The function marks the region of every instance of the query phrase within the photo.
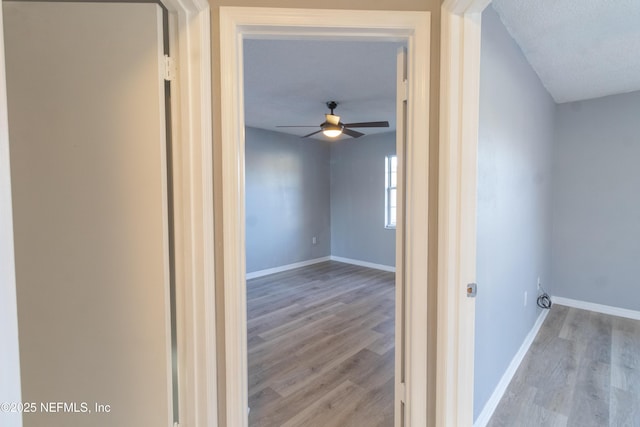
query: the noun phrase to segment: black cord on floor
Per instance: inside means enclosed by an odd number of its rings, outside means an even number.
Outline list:
[[[550,309],[552,305],[552,302],[550,297],[548,293],[540,286],[540,288],[543,292],[537,299],[537,304],[540,308],[545,309]]]

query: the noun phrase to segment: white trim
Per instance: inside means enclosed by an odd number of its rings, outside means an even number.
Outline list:
[[[313,259],[280,266],[256,271],[252,272],[246,274],[246,280],[248,280],[265,276],[277,273],[291,270],[324,262],[332,260],[330,256],[321,257]]]
[[[174,208],[176,271],[176,296],[178,355],[179,416],[181,425],[194,426],[215,426],[218,420],[217,377],[217,359],[215,321],[216,317],[214,276],[213,172],[212,151],[211,47],[210,12],[207,2],[200,0],[162,0],[170,13],[171,55],[177,61],[177,77],[171,82],[172,94],[174,193]]]
[[[609,315],[627,318],[636,320],[640,320],[640,311],[633,310],[612,306],[605,305],[584,301],[555,296],[553,295],[551,303],[566,306],[591,311]]]
[[[451,13],[459,15],[477,13],[481,13],[491,2],[491,0],[445,0],[442,5]]]
[[[403,47],[399,47],[396,56],[396,124],[396,137],[397,175],[400,179],[397,189],[396,218],[405,219],[406,187],[403,183],[407,180],[405,170],[407,131],[409,125],[407,115],[408,89],[407,50]],[[394,343],[395,347],[394,386],[394,426],[403,426],[406,412],[405,406],[407,399],[406,364],[408,360],[406,314],[403,318],[396,314]],[[395,234],[396,244],[396,261],[397,271],[395,275],[395,313],[401,313],[406,310],[407,292],[405,253],[406,241],[405,225],[403,220],[395,222],[397,227]]]
[[[436,426],[455,426],[472,425],[473,419],[475,299],[466,297],[466,284],[475,282],[476,268],[476,210],[477,180],[476,173],[479,108],[480,44],[481,12],[489,4],[489,0],[445,0],[441,9],[441,60],[439,192],[438,267],[437,394],[440,401],[436,410]]]
[[[435,396],[427,395],[428,386],[427,367],[434,360],[428,360],[427,335],[428,306],[436,306],[428,300],[427,284],[428,234],[428,206],[429,160],[430,12],[381,11],[309,9],[220,7],[220,54],[221,98],[222,204],[224,295],[225,379],[226,425],[245,427],[247,423],[246,298],[245,284],[244,167],[244,138],[242,54],[243,38],[299,38],[377,40],[406,40],[409,54],[409,85],[406,184],[408,197],[405,219],[408,239],[404,248],[406,262],[407,304],[405,315],[407,327],[407,398],[405,423],[414,427],[426,426],[428,401],[435,401]]]
[[[522,362],[548,314],[550,310],[542,310],[532,328],[525,338],[522,344],[499,381],[491,396],[485,405],[482,411],[473,425],[473,427],[485,427],[488,423],[516,372]]]
[[[330,258],[333,261],[335,261],[354,265],[359,266],[395,273],[396,269],[394,266],[391,266],[364,261],[353,259],[336,256],[331,255]]]
[[[246,273],[246,280],[248,280],[295,269],[329,261],[333,261],[380,270],[390,272],[395,272],[395,267],[391,266],[353,259],[330,255],[323,257],[313,259],[275,267]]]

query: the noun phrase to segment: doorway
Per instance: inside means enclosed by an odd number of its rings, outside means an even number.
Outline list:
[[[407,197],[400,196],[399,215],[404,218],[403,226],[397,230],[399,254],[397,260],[396,284],[397,293],[396,326],[395,425],[410,423],[417,425],[425,422],[427,402],[436,396],[427,396],[428,384],[436,379],[427,377],[427,365],[436,361],[428,360],[427,317],[427,256],[428,178],[429,128],[428,120],[429,94],[429,14],[422,12],[359,12],[341,11],[338,15],[327,10],[303,10],[238,8],[222,8],[221,13],[221,52],[222,104],[226,106],[222,111],[222,188],[224,243],[224,324],[225,348],[224,391],[227,404],[225,416],[227,425],[247,426],[247,361],[245,265],[245,191],[244,172],[245,127],[243,97],[243,40],[249,38],[312,38],[404,42],[407,46],[407,78],[399,82],[399,114],[406,113],[406,131],[398,148],[398,158],[407,160],[399,170],[405,174]]]
[[[405,188],[397,179],[396,145],[397,55],[403,43],[331,40],[248,40],[244,42],[245,159],[248,371],[249,425],[367,425],[392,427],[394,420],[394,360],[396,187]],[[337,116],[343,133],[333,137],[323,135],[320,123]]]

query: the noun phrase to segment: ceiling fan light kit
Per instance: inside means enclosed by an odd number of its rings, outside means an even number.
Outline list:
[[[334,138],[342,134],[343,132],[343,127],[339,125],[335,125],[328,123],[326,123],[322,125],[322,131],[325,136],[329,137]]]
[[[330,101],[325,104],[330,110],[330,114],[325,114],[325,121],[319,126],[320,130],[301,136],[304,138],[315,135],[321,132],[326,136],[331,138],[335,138],[342,134],[355,138],[365,135],[350,128],[377,127],[389,127],[388,121],[349,123],[345,124],[340,121],[340,116],[334,115],[334,109],[337,107],[338,103],[334,101]],[[317,127],[315,126],[276,126],[279,127]]]

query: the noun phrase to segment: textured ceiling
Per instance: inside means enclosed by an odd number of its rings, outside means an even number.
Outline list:
[[[551,95],[559,103],[588,99],[614,94],[640,90],[640,0],[492,0],[494,8]]]
[[[391,128],[362,128],[354,129],[367,134],[387,132],[395,129],[396,71],[396,53],[401,44],[388,42],[355,42],[299,40],[244,40],[244,72],[245,122],[248,126],[288,133],[301,136],[317,130],[329,112],[325,102],[333,100],[339,104],[335,112],[344,123],[371,121],[389,121]],[[276,128],[276,125],[310,125],[318,127],[300,128]],[[327,138],[320,133],[314,137],[321,139]]]

